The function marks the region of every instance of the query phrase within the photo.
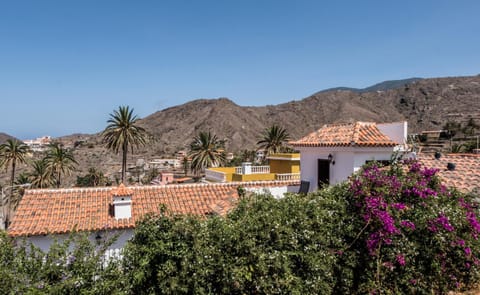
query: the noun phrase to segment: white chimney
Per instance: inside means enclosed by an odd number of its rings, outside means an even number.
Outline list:
[[[117,190],[113,192],[113,210],[112,214],[116,219],[131,218],[132,216],[132,199],[133,191],[129,190],[121,183]]]
[[[116,219],[129,218],[131,217],[131,208],[132,200],[131,196],[114,196],[113,201],[114,212],[114,216]]]

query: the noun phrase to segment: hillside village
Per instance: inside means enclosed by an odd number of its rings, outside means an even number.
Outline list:
[[[9,182],[11,174],[4,174],[2,189],[2,226],[13,239],[23,239],[47,253],[57,241],[67,241],[70,234],[78,231],[88,233],[88,239],[98,244],[108,242],[108,237],[115,235],[116,240],[105,249],[107,259],[123,257],[123,250],[134,237],[136,229],[149,214],[160,215],[164,209],[174,215],[190,215],[204,217],[226,217],[248,196],[268,194],[279,200],[291,194],[308,195],[351,181],[352,176],[373,164],[387,168],[403,161],[416,161],[427,169],[434,169],[446,187],[477,197],[480,191],[480,151],[478,144],[480,129],[478,118],[472,115],[462,117],[462,121],[447,121],[437,130],[419,130],[421,122],[412,123],[415,129],[410,129],[410,121],[381,122],[361,121],[334,122],[317,126],[316,130],[310,131],[311,125],[304,127],[304,135],[293,137],[285,127],[276,124],[259,131],[257,137],[249,140],[256,142],[256,147],[240,150],[228,149],[227,141],[236,139],[219,137],[214,132],[198,130],[189,144],[169,154],[161,153],[158,158],[150,149],[151,136],[147,131],[146,119],[138,120],[128,106],[120,107],[110,114],[109,124],[102,133],[91,136],[77,135],[56,139],[47,136],[22,143],[11,140],[2,145],[1,154],[7,172],[15,171],[10,167],[12,160],[8,156],[15,142],[23,148],[22,157],[17,159],[17,177]],[[118,131],[123,119],[129,119],[134,129],[120,132],[134,132],[127,136]],[[34,163],[34,169],[43,169],[40,174],[29,173],[29,163]],[[128,146],[124,146],[124,138],[131,138]]]

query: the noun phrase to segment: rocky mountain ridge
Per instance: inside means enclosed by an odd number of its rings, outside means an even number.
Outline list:
[[[439,130],[448,121],[466,122],[470,117],[480,123],[480,75],[470,77],[461,77],[421,79],[384,91],[357,92],[346,90],[336,90],[318,93],[298,101],[293,101],[281,104],[256,107],[238,105],[226,98],[197,100],[156,112],[142,119],[141,124],[159,140],[154,145],[158,153],[171,153],[186,147],[196,133],[206,130],[210,130],[221,138],[227,139],[228,149],[233,151],[255,148],[255,144],[264,129],[275,123],[285,127],[293,139],[299,138],[319,128],[326,123],[361,121],[392,122],[405,120],[409,121],[409,132],[419,132],[423,130]]]
[[[129,156],[129,163],[133,164],[139,159],[149,160],[155,158],[170,157],[180,150],[188,150],[188,146],[192,139],[198,132],[209,130],[227,141],[227,150],[233,152],[245,149],[255,149],[263,130],[275,123],[287,128],[292,139],[298,139],[328,123],[362,121],[391,122],[407,120],[409,124],[409,132],[414,133],[426,130],[439,130],[448,122],[458,122],[464,124],[471,119],[480,124],[480,76],[453,77],[416,80],[384,91],[357,92],[346,90],[321,91],[303,99],[275,105],[259,106],[240,106],[226,98],[196,100],[155,112],[139,121],[154,138],[147,146]],[[73,184],[76,175],[84,175],[90,167],[94,167],[110,176],[120,169],[120,157],[105,149],[102,143],[100,134],[89,135],[77,134],[57,139],[74,148],[74,154],[79,164],[78,171],[68,179]],[[27,165],[21,165],[19,173],[27,169]]]

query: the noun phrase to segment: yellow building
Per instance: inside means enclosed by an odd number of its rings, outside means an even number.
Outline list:
[[[249,162],[242,163],[242,166],[236,167],[224,167],[210,168],[206,170],[206,180],[216,182],[245,181],[256,181],[279,180],[300,180],[300,153],[276,153],[278,154],[273,154],[267,157],[269,165],[259,166],[254,166]]]

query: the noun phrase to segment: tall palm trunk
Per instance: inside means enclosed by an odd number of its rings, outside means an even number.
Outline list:
[[[13,159],[12,164],[11,178],[10,185],[12,186],[14,185],[15,173],[16,165],[16,161],[14,160]]]
[[[11,180],[10,183],[10,196],[7,200],[6,205],[5,223],[5,227],[6,229],[9,225],[10,221],[11,205],[14,194],[14,186],[15,172],[16,166],[16,162],[15,158],[12,162]]]
[[[128,148],[126,140],[122,146],[122,183],[125,183],[126,168],[127,164],[127,156]]]
[[[57,183],[57,188],[60,188],[61,182],[61,173],[60,170],[57,174],[57,181],[56,185]]]

